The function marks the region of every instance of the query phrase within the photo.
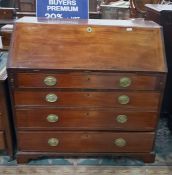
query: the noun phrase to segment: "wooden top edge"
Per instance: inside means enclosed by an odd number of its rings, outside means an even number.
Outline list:
[[[24,17],[17,20],[16,23],[27,23],[50,24],[57,24],[74,25],[92,25],[109,26],[126,27],[137,27],[150,28],[161,28],[161,26],[152,21],[146,21],[143,19],[139,19],[121,20],[113,20],[95,19],[87,19],[89,20],[83,19],[48,19],[44,18],[30,17]]]
[[[159,12],[164,11],[172,11],[172,5],[160,4],[146,4],[145,7],[150,8]]]
[[[23,67],[21,66],[17,67],[11,66],[9,62],[7,64],[7,71],[15,71],[19,69],[20,68],[19,72],[20,71],[26,71],[24,72],[28,71],[39,72],[49,71],[68,72],[74,71],[77,72],[85,72],[83,71],[90,72],[107,72],[112,73],[117,72],[121,73],[119,72],[125,72],[123,71],[130,73],[136,72],[137,73],[157,73],[164,74],[168,73],[168,70],[166,66],[163,70],[156,71],[158,70],[148,70],[144,69],[146,70],[140,69],[125,69],[127,70],[123,69],[96,69],[80,68],[76,69],[78,68],[64,69],[65,68],[57,69],[45,68],[31,67],[33,68],[27,67]]]

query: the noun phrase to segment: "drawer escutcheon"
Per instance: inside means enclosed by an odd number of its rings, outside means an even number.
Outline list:
[[[126,146],[127,143],[125,139],[121,138],[119,138],[115,140],[114,143],[117,147],[122,147]]]
[[[116,120],[117,122],[122,124],[127,122],[128,118],[126,115],[118,115],[116,118]]]
[[[130,102],[130,98],[126,95],[122,95],[118,97],[118,102],[123,105],[128,104]]]
[[[54,147],[59,145],[59,140],[56,138],[51,138],[49,139],[48,140],[48,145]]]
[[[47,121],[51,123],[54,123],[58,121],[59,119],[59,117],[57,115],[53,114],[49,114],[47,117]]]
[[[53,103],[57,101],[58,99],[57,95],[53,94],[47,94],[45,99],[46,99],[47,102]]]
[[[47,76],[44,80],[45,85],[49,86],[53,86],[57,84],[57,79],[55,77],[51,76]]]
[[[120,78],[119,83],[120,87],[124,87],[122,88],[129,87],[130,86],[132,82],[130,78],[126,77],[122,77],[124,78]]]

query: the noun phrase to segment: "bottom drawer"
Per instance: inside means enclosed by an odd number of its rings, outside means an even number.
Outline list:
[[[4,132],[2,131],[0,131],[0,149],[5,149],[5,145],[4,136]]]
[[[154,139],[154,133],[152,132],[97,132],[18,132],[18,147],[20,151],[38,151],[45,152],[43,151],[51,152],[68,153],[66,152],[73,153],[88,153],[92,152],[96,153],[101,152],[107,153],[105,152],[148,152],[152,151]]]

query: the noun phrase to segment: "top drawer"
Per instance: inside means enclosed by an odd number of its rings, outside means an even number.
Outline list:
[[[160,89],[162,84],[163,84],[163,78],[160,76],[153,75],[148,75],[129,73],[59,73],[55,74],[37,73],[17,73],[17,77],[16,75],[17,80],[15,83],[18,88],[74,88],[95,89],[124,89],[145,90],[158,90]]]

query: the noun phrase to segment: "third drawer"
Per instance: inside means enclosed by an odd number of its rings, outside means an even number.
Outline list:
[[[94,109],[90,110],[82,109],[70,109],[44,108],[35,108],[31,109],[16,109],[16,124],[18,129],[29,129],[27,130],[35,129],[39,130],[43,129],[52,130],[84,130],[82,129],[89,130],[118,130],[143,131],[150,131],[155,129],[158,115],[157,112],[135,111],[125,111],[121,109],[107,110],[109,109]]]

